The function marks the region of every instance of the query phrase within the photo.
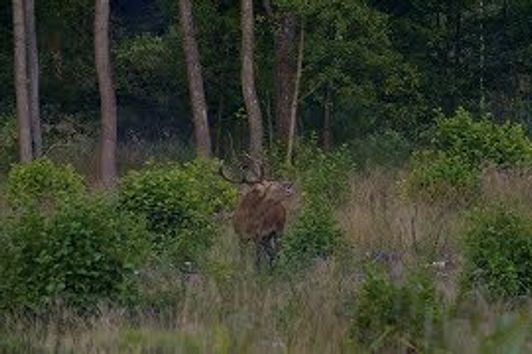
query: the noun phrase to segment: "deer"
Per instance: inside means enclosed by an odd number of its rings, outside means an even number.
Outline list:
[[[259,269],[265,260],[270,268],[271,268],[280,249],[280,239],[284,231],[287,213],[285,204],[294,194],[293,183],[288,181],[265,180],[264,175],[264,169],[262,164],[246,155],[248,159],[254,163],[256,168],[252,172],[252,179],[241,166],[239,179],[232,178],[225,172],[223,164],[219,169],[220,175],[226,180],[232,183],[247,186],[247,191],[242,194],[233,215],[233,228],[239,239],[241,252],[251,242],[255,248],[255,265]]]

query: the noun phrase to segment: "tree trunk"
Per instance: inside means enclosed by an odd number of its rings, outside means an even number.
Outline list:
[[[254,25],[253,0],[241,0],[242,52],[242,64],[241,75],[243,95],[244,99],[249,123],[250,137],[250,150],[251,156],[257,159],[262,159],[263,141],[263,135],[262,114],[256,92],[254,73]]]
[[[116,165],[117,122],[117,116],[116,99],[113,84],[110,58],[109,27],[109,21],[110,7],[109,0],[96,0],[94,26],[94,40],[95,60],[100,98],[101,128],[100,154],[99,165],[99,177],[102,187],[106,189],[110,189],[114,187],[117,178]]]
[[[201,66],[199,53],[195,35],[192,10],[190,0],[179,0],[180,17],[180,21],[183,38],[183,49],[185,54],[186,60],[188,83],[193,116],[194,128],[196,144],[196,151],[198,156],[207,157],[211,157],[211,141],[207,113],[207,108],[204,90]]]
[[[300,35],[298,51],[297,63],[296,76],[294,86],[290,112],[289,132],[287,150],[287,156],[286,160],[289,165],[292,161],[293,150],[295,135],[296,122],[297,114],[298,102],[303,65],[304,47],[304,40],[305,32],[304,23],[302,22],[300,31]]]
[[[31,125],[31,132],[33,143],[33,153],[34,157],[38,157],[42,156],[42,137],[40,119],[39,86],[39,73],[38,54],[35,19],[35,7],[34,0],[25,0],[25,17],[27,48],[27,69],[29,81],[29,101]]]
[[[275,121],[276,133],[279,140],[286,146],[288,142],[290,134],[290,120],[292,100],[294,96],[294,91],[296,76],[296,62],[294,53],[295,49],[297,20],[295,15],[289,12],[279,13],[277,20],[274,20],[274,74],[275,80],[274,84],[275,94]]]
[[[18,128],[18,133],[19,153],[21,162],[30,162],[32,159],[31,122],[28,86],[26,42],[25,17],[24,0],[13,0],[13,16],[14,38],[14,54],[16,105]]]

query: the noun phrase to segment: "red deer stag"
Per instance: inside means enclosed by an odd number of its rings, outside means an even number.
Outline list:
[[[256,265],[260,266],[264,260],[271,266],[279,250],[279,239],[283,232],[286,220],[286,210],[284,202],[294,194],[292,182],[265,180],[263,166],[251,159],[255,165],[254,178],[250,178],[248,174],[241,168],[239,179],[231,179],[224,171],[223,165],[219,170],[222,177],[230,182],[249,186],[249,190],[242,195],[233,216],[233,226],[241,245],[241,249],[250,242],[254,242],[256,253]]]

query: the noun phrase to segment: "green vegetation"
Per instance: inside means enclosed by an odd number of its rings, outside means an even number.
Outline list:
[[[216,162],[198,160],[193,162],[182,164],[150,165],[139,171],[133,171],[129,173],[122,179],[119,189],[119,201],[121,208],[133,213],[139,217],[145,218],[153,246],[161,256],[167,257],[169,261],[179,267],[184,267],[185,262],[199,262],[211,245],[216,233],[216,227],[213,216],[217,213],[226,212],[232,209],[235,203],[236,192],[233,187],[218,176]]]
[[[374,350],[379,351],[384,349],[400,351],[413,347],[417,351],[429,350],[428,343],[434,340],[434,336],[440,329],[443,304],[439,298],[433,282],[428,274],[411,275],[400,284],[394,283],[387,274],[381,270],[370,268],[354,300],[352,325],[350,329],[352,336],[359,342],[367,345]]]
[[[399,228],[381,236],[383,240],[398,236],[397,247],[411,250],[396,260],[377,244],[358,244],[355,234],[365,232],[365,223],[346,226],[340,221],[346,217],[364,221],[354,213],[361,213],[369,224],[380,224],[385,216],[375,213],[375,206],[386,202],[396,206],[388,211],[390,220],[399,220],[410,212],[394,179],[388,180],[394,195],[379,194],[355,201],[352,191],[363,192],[378,176],[368,169],[361,176],[353,169],[346,149],[312,154],[314,163],[294,165],[301,196],[283,241],[280,264],[286,272],[259,275],[250,265],[240,262],[237,242],[228,223],[218,217],[234,207],[236,191],[215,173],[219,162],[199,160],[181,164],[150,165],[124,175],[117,195],[92,195],[77,188],[59,188],[71,184],[58,182],[56,189],[66,194],[54,207],[20,208],[4,217],[1,225],[0,276],[1,332],[0,349],[9,351],[34,350],[46,352],[89,351],[89,347],[110,350],[187,350],[229,352],[255,352],[262,346],[269,352],[308,352],[333,353],[341,351],[422,351],[482,352],[491,348],[524,352],[531,346],[529,306],[526,301],[530,287],[530,216],[509,204],[503,208],[483,208],[464,219],[468,206],[463,204],[454,222],[437,224],[441,230],[417,228],[418,247],[431,247],[430,253],[422,248],[414,252],[409,244],[410,230]],[[428,255],[448,253],[452,264],[464,256],[464,267],[433,266]],[[515,175],[497,198],[511,195],[513,186],[526,184],[528,176]],[[488,295],[477,302],[461,295],[459,284],[473,296]],[[429,214],[411,214],[413,225],[421,225]],[[436,242],[439,234],[457,238],[452,242]],[[426,212],[439,210],[437,205],[425,205]],[[478,190],[489,203],[489,196],[480,185]],[[381,254],[370,262],[363,254]],[[55,350],[50,345],[52,337],[57,339]],[[190,224],[186,219],[204,215]],[[499,303],[513,303],[511,309]],[[190,261],[198,267],[183,264]],[[532,198],[524,199],[530,206]]]
[[[527,136],[522,125],[507,121],[500,126],[484,116],[478,119],[474,119],[472,114],[460,107],[453,116],[449,118],[441,116],[436,120],[435,125],[431,130],[430,137],[430,145],[431,149],[444,152],[452,156],[459,156],[470,163],[476,166],[487,163],[503,167],[528,167],[532,165],[532,143]]]
[[[30,1],[15,1],[0,8],[0,353],[320,353],[532,353],[532,14],[532,1],[352,0],[178,0],[98,1],[34,0],[39,74],[33,76]],[[217,174],[222,160],[243,160],[244,150],[263,161],[266,179],[291,181],[296,195],[284,201],[287,220],[273,269],[263,272],[255,268],[251,253],[244,252],[231,219],[239,198],[254,184],[231,185]],[[108,11],[95,11],[95,4],[110,5],[109,32],[97,34],[99,16]],[[278,227],[263,220],[248,228],[270,232]],[[253,24],[242,20],[243,3],[254,9]],[[101,133],[116,124],[116,136]],[[184,18],[186,3],[192,8],[190,18]],[[36,123],[42,130],[42,155]],[[31,92],[38,80],[38,101]],[[109,48],[97,39],[109,36]],[[108,48],[109,58],[96,53]]]
[[[22,307],[29,307],[37,311],[58,301],[66,305],[84,309],[93,309],[97,302],[122,300],[134,295],[134,289],[130,287],[134,279],[134,275],[148,249],[146,245],[146,232],[143,224],[138,222],[129,214],[120,211],[114,203],[99,197],[73,196],[67,199],[52,213],[47,215],[31,210],[5,220],[2,229],[2,248],[0,252],[0,276],[2,280],[0,287],[0,308],[13,310]]]
[[[282,250],[281,263],[290,268],[296,266],[301,268],[313,260],[328,257],[338,253],[345,244],[342,240],[343,236],[334,215],[334,208],[344,204],[349,197],[349,178],[355,167],[346,145],[328,154],[318,147],[314,138],[309,141],[301,143],[297,162],[293,167],[298,178],[301,195],[297,219],[282,241]]]
[[[48,159],[44,158],[36,160],[29,164],[21,165],[15,165],[9,172],[7,184],[7,198],[11,207],[25,209],[32,207],[50,207],[68,198],[74,199],[83,196],[86,192],[86,188],[82,177],[74,170],[72,166],[55,164]]]
[[[494,206],[483,208],[472,215],[469,228],[465,236],[465,250],[464,254],[466,259],[465,278],[466,283],[470,289],[474,287],[485,287],[491,297],[498,297],[509,298],[529,295],[532,290],[532,217],[530,213],[526,213],[507,205],[505,206]]]
[[[410,166],[404,182],[404,188],[407,196],[411,198],[418,198],[428,201],[449,200],[454,201],[470,199],[478,195],[481,173],[484,166],[492,165],[499,169],[506,168],[530,168],[532,164],[532,143],[526,134],[521,125],[508,122],[498,125],[484,117],[477,120],[468,112],[461,108],[456,111],[455,115],[449,118],[440,116],[433,127],[425,133],[428,147],[412,154],[409,164]]]
[[[468,200],[477,195],[479,188],[479,182],[480,173],[479,169],[460,156],[449,155],[444,152],[438,151],[423,150],[413,154],[409,162],[409,170],[404,183],[404,191],[407,196],[411,198],[416,198],[430,202],[437,202],[443,200],[449,200],[455,202],[461,200]]]
[[[0,173],[4,173],[9,169],[10,165],[16,161],[17,144],[16,136],[15,121],[14,117],[7,115],[0,115]]]

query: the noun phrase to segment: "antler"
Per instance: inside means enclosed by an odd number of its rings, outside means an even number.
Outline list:
[[[219,169],[219,174],[226,180],[232,183],[239,184],[254,184],[262,182],[264,178],[264,169],[263,164],[256,159],[252,158],[249,154],[245,153],[244,157],[248,160],[254,165],[251,169],[253,174],[255,178],[253,179],[249,179],[243,169],[248,166],[241,164],[240,169],[240,176],[238,180],[230,177],[224,170],[224,165],[221,165]]]
[[[264,177],[264,167],[262,163],[258,160],[252,157],[247,153],[244,153],[244,157],[252,163],[253,163],[255,168],[252,169],[253,174],[254,174],[256,178],[257,179],[252,181],[244,177],[245,178],[247,183],[258,183],[263,181]]]
[[[226,175],[226,174],[223,168],[223,165],[221,165],[219,169],[219,173],[223,178],[232,183],[238,184],[246,182],[243,174],[241,174],[240,180],[235,180]]]

